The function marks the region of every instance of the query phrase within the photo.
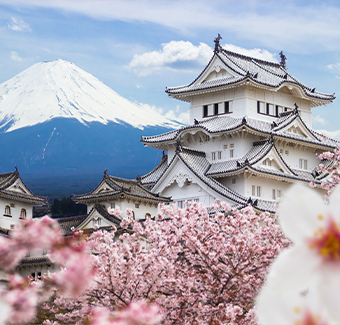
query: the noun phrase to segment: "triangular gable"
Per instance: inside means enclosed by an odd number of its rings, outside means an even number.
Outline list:
[[[193,85],[201,84],[203,83],[214,79],[239,77],[239,75],[234,71],[229,68],[219,57],[215,55],[204,71],[202,73],[192,84]]]
[[[28,195],[34,197],[34,196],[31,192],[22,181],[19,177],[16,181],[7,188],[6,189],[7,192],[13,192],[16,194],[23,194]]]
[[[269,172],[274,170],[283,172],[283,173],[295,176],[294,172],[292,171],[284,161],[282,157],[278,152],[275,146],[272,146],[272,148],[257,162],[253,165],[253,167],[268,170],[268,173]]]
[[[93,190],[91,194],[103,194],[107,192],[113,192],[117,191],[117,189],[112,187],[104,178],[99,185]]]
[[[86,219],[76,228],[81,230],[86,229],[92,229],[96,224],[100,227],[108,227],[117,226],[117,224],[116,224],[110,220],[109,220],[94,207],[86,218]]]
[[[289,123],[283,127],[276,130],[274,129],[273,131],[278,134],[283,133],[293,136],[301,136],[305,138],[313,141],[318,140],[309,129],[308,129],[299,116],[296,117],[296,118]]]
[[[199,192],[205,194],[221,201],[224,201],[232,205],[236,202],[228,198],[222,194],[215,190],[205,182],[188,168],[178,156],[177,154],[170,164],[168,168],[153,187],[152,190],[155,193],[161,193],[175,184],[180,188],[183,187],[186,182],[189,182],[199,187]],[[166,195],[171,195],[171,193],[166,193]]]

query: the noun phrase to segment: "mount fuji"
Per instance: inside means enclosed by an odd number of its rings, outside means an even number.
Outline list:
[[[121,177],[132,178],[145,173],[152,169],[160,160],[161,153],[144,147],[139,140],[141,135],[155,135],[182,126],[179,122],[167,118],[150,108],[144,108],[122,97],[95,77],[69,62],[62,60],[37,63],[0,85],[0,146],[2,153],[0,164],[0,173],[14,170],[14,166],[18,166],[21,175],[28,186],[37,194],[55,197],[81,193],[91,190],[99,181],[104,170],[108,169],[110,174]]]

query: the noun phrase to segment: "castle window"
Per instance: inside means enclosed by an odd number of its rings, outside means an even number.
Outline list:
[[[231,182],[232,184],[236,184],[236,178],[232,178]]]
[[[267,115],[274,116],[276,116],[276,112],[274,110],[274,105],[272,104],[267,103],[266,106],[266,111]]]
[[[262,114],[266,114],[266,110],[265,103],[263,102],[258,101],[257,104],[258,113]]]
[[[233,158],[234,156],[234,149],[230,149],[230,158]]]
[[[184,203],[184,202],[182,199],[181,201],[177,201],[177,207],[181,209],[183,209]]]
[[[270,167],[271,165],[271,161],[268,159],[267,159],[263,161],[263,165],[268,166]]]
[[[224,112],[225,114],[230,113],[234,112],[233,111],[232,107],[232,103],[231,101],[228,101],[224,102]]]
[[[288,155],[289,155],[289,150],[285,150],[285,154]]]
[[[275,117],[281,116],[279,115],[288,109],[282,106],[276,105],[270,103],[266,103],[261,101],[257,101],[257,113],[267,115]]]
[[[195,202],[199,202],[199,198],[195,198],[194,201]]]
[[[114,209],[115,207],[115,203],[113,203],[115,202],[111,203],[111,208]]]
[[[258,186],[252,185],[252,196],[262,197],[261,196],[261,186]]]
[[[217,156],[218,160],[221,160],[222,156],[221,158],[222,153],[223,152],[219,151],[217,152],[218,156],[218,158]]]
[[[214,106],[214,115],[218,115],[218,105],[219,107],[218,103],[215,103]]]
[[[208,105],[204,105],[203,108],[203,117],[207,117],[208,115]]]
[[[5,211],[4,215],[7,216],[11,216],[11,209],[9,205],[6,205],[5,207]]]
[[[140,203],[139,205],[139,203],[135,203],[135,208],[139,208]]]
[[[27,213],[26,209],[22,208],[20,214],[20,219],[26,219],[27,215]]]
[[[281,190],[273,189],[272,192],[272,199],[275,200],[279,198],[281,198]]]
[[[212,152],[212,160],[216,160],[216,152]]]
[[[308,161],[305,159],[299,159],[299,168],[302,169],[307,170],[308,166]]]
[[[146,213],[145,216],[145,218],[151,218],[151,214],[150,213]]]

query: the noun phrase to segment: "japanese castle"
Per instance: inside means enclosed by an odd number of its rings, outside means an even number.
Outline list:
[[[146,146],[166,151],[159,165],[149,173],[141,177],[141,184],[152,192],[164,197],[171,197],[179,207],[184,207],[184,201],[201,202],[208,206],[214,203],[216,199],[227,202],[236,209],[250,204],[258,211],[275,212],[276,204],[291,184],[315,182],[321,193],[320,183],[326,175],[318,171],[316,167],[321,161],[315,155],[336,148],[338,143],[312,130],[312,108],[331,103],[335,98],[334,94],[327,94],[319,92],[314,88],[305,85],[288,73],[286,66],[286,57],[280,52],[281,62],[277,63],[262,60],[227,51],[219,45],[220,35],[215,40],[215,48],[213,56],[199,76],[190,84],[177,87],[167,87],[166,92],[170,97],[190,103],[190,125],[161,135],[142,137],[142,143]]]

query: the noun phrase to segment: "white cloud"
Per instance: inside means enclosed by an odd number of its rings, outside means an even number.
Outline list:
[[[10,29],[14,31],[32,31],[29,24],[28,24],[21,19],[22,18],[11,17],[11,23],[8,23],[7,25],[8,29]]]
[[[317,123],[318,124],[325,125],[326,123],[325,119],[321,117],[318,115],[317,116],[313,116],[313,122]]]
[[[145,107],[146,108],[151,109],[157,113],[162,115],[168,118],[169,119],[177,121],[183,124],[189,124],[190,113],[189,109],[187,112],[183,112],[178,115],[175,112],[176,111],[178,114],[178,110],[176,107],[175,111],[174,110],[170,110],[164,114],[164,112],[163,108],[157,107],[153,105],[152,106],[148,104],[141,103],[137,104],[141,107]]]
[[[258,48],[250,49],[246,49],[236,46],[232,44],[225,44],[223,47],[224,49],[241,54],[247,56],[249,56],[263,60],[273,62],[278,62],[276,58],[275,59],[275,54],[269,52],[269,51]]]
[[[340,140],[340,130],[333,131],[321,130],[316,130],[316,132],[320,133],[328,137],[336,140]]]
[[[198,47],[188,41],[171,41],[171,42],[162,44],[162,50],[147,52],[140,55],[136,54],[128,66],[135,71],[138,75],[143,76],[147,75],[155,71],[166,68],[176,69],[176,63],[187,62],[196,62],[202,64],[206,63],[211,57],[213,53],[211,47],[202,42]]]
[[[338,40],[340,36],[340,9],[337,1],[311,1],[307,2],[297,1],[285,1],[284,5],[279,1],[176,1],[158,1],[156,6],[154,1],[107,1],[103,0],[91,1],[82,1],[81,6],[78,1],[39,1],[15,0],[16,5],[54,8],[79,13],[95,19],[147,22],[164,26],[172,30],[176,30],[189,35],[194,32],[198,33],[202,30],[219,31],[226,37],[227,33],[234,34],[241,39],[259,42],[264,46],[279,50],[287,48],[291,52],[305,53],[313,50],[319,52],[323,50],[340,50],[340,44]],[[13,4],[13,0],[2,0],[3,3]]]
[[[188,110],[187,112],[183,112],[178,115],[176,115],[176,114],[173,110],[169,110],[165,115],[169,119],[178,121],[183,124],[188,125],[190,121],[190,111]]]
[[[16,51],[11,51],[10,55],[10,59],[17,62],[22,62],[23,60],[18,54]]]
[[[162,44],[162,50],[147,52],[139,55],[135,54],[128,67],[140,76],[145,76],[161,69],[167,68],[170,69],[190,70],[190,65],[188,66],[189,62],[200,65],[200,68],[205,65],[213,55],[213,49],[205,43],[200,43],[197,47],[188,41],[170,41],[172,42]],[[277,62],[275,55],[266,50],[257,48],[253,49],[246,49],[230,44],[225,44],[223,47],[228,50],[242,54],[273,62]],[[185,65],[180,65],[180,63],[185,63]]]
[[[332,70],[340,70],[340,63],[334,63],[336,64],[331,64],[327,65],[327,69],[328,68]]]

